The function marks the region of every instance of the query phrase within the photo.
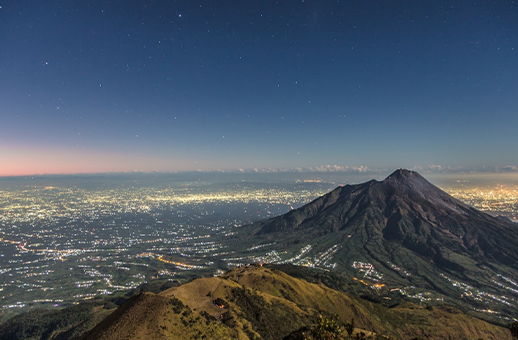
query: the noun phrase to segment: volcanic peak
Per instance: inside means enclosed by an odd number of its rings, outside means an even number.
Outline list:
[[[430,189],[435,187],[417,172],[404,169],[398,169],[386,178],[383,182],[392,185],[401,189],[407,188],[422,189]]]
[[[419,201],[424,200],[436,206],[440,206],[444,209],[455,211],[457,213],[464,214],[466,209],[467,210],[471,209],[468,206],[452,197],[442,190],[429,182],[417,172],[404,169],[398,169],[386,178],[381,184],[390,186],[396,189],[412,200]]]
[[[401,168],[396,170],[385,179],[387,180],[391,178],[395,178],[403,180],[403,179],[410,180],[417,177],[417,178],[424,179],[420,174],[414,171],[409,170]]]

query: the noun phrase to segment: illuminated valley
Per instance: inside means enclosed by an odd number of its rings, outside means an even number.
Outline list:
[[[307,203],[333,189],[338,182],[306,179],[277,182],[234,182],[216,183],[209,181],[179,181],[170,183],[166,186],[135,183],[113,186],[102,185],[93,188],[59,184],[59,180],[53,185],[23,182],[4,187],[0,192],[0,271],[2,275],[0,304],[2,319],[34,307],[52,308],[69,305],[95,296],[131,291],[146,282],[159,278],[183,283],[196,277],[221,274],[231,268],[252,263],[288,263],[330,271],[336,268],[335,253],[342,249],[343,245],[333,244],[317,251],[312,243],[295,245],[288,251],[280,249],[277,240],[259,243],[239,244],[243,226],[251,222],[279,215]],[[464,187],[446,189],[457,198],[478,208],[516,218],[518,195],[516,189],[503,188],[485,189]],[[386,293],[387,297],[397,293],[420,301],[441,300],[441,296],[410,287],[391,284],[371,263],[365,263],[359,258],[348,265],[357,273],[354,279],[361,285]],[[515,306],[517,302],[510,298],[481,291],[461,282],[454,282],[445,276],[445,281],[459,288],[464,298],[490,300]],[[516,292],[516,282],[503,276],[493,278],[496,283]],[[405,276],[413,275],[389,263],[393,271]],[[484,312],[491,313],[489,306]]]

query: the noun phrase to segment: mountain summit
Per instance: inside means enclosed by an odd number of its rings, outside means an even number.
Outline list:
[[[363,184],[342,186],[298,209],[293,210],[284,215],[254,224],[256,237],[282,242],[297,261],[303,257],[326,258],[325,263],[342,272],[358,273],[355,263],[367,263],[379,272],[385,283],[391,283],[396,287],[407,285],[427,288],[455,299],[462,297],[472,305],[486,309],[488,304],[499,310],[518,308],[518,302],[508,300],[510,294],[518,299],[518,226],[511,222],[506,222],[479,211],[461,202],[432,184],[416,172],[399,169],[382,181],[372,180]],[[310,245],[311,253],[298,254],[289,243]],[[322,262],[306,260],[321,266]],[[493,294],[495,298],[483,298]],[[482,293],[476,293],[474,286]]]
[[[390,185],[397,189],[404,194],[408,195],[411,199],[423,199],[431,203],[442,207],[446,209],[450,209],[460,213],[463,208],[469,208],[468,206],[455,199],[429,182],[417,172],[411,171],[404,169],[399,169],[394,172],[385,179],[383,183]]]
[[[431,193],[439,189],[433,185],[429,182],[417,172],[411,171],[404,169],[399,169],[394,172],[386,178],[383,182],[384,183],[392,186],[407,194],[417,194],[423,197],[427,196]]]

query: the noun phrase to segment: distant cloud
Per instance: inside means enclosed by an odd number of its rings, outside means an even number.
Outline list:
[[[372,171],[367,167],[365,166],[345,166],[329,165],[325,165],[323,166],[311,167],[307,168],[309,172],[355,172],[364,173]]]
[[[349,166],[327,165],[321,165],[323,166],[303,167],[281,168],[262,168],[244,169],[240,168],[236,169],[223,169],[201,170],[197,170],[200,172],[236,173],[294,173],[292,172],[301,173],[314,173],[323,172],[327,173],[334,172],[360,173],[377,172],[380,170],[376,169],[372,169],[365,166]]]
[[[509,165],[501,167],[496,166],[494,167],[484,167],[486,166],[478,167],[463,167],[459,166],[455,167],[448,166],[434,165],[429,165],[425,166],[413,166],[412,170],[423,173],[503,173],[518,172],[518,167],[513,165]]]
[[[471,172],[474,170],[472,169],[460,167],[453,167],[438,165],[428,165],[426,166],[415,166],[410,170],[412,170],[423,173],[444,173],[463,172]]]
[[[518,172],[518,168],[517,166],[513,166],[509,165],[507,166],[505,166],[499,169],[500,171],[498,172]]]

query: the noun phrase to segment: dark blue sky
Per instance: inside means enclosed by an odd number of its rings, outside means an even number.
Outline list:
[[[355,167],[383,168],[440,166],[473,169],[518,166],[518,4],[513,1],[302,1],[0,1],[0,175],[144,170],[175,171],[200,169],[271,168],[314,167],[328,164]]]

